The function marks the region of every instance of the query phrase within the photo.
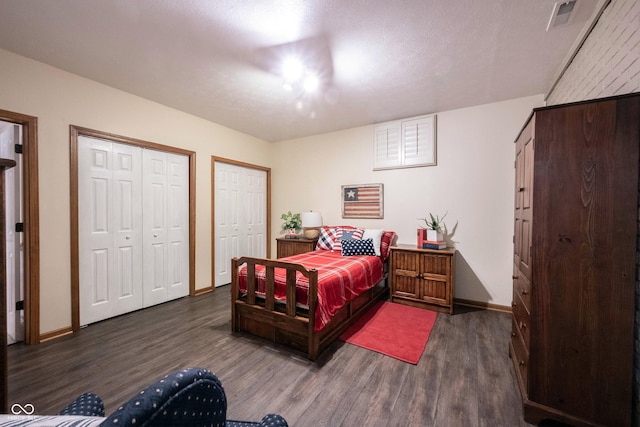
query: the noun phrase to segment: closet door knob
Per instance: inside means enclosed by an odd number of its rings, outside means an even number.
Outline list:
[[[158,237],[158,234],[156,233],[154,233],[153,237]]]
[[[128,240],[130,239],[130,236],[125,236],[125,239]]]

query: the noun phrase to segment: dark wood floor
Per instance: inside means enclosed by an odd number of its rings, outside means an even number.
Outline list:
[[[411,365],[377,353],[337,341],[314,364],[287,350],[247,336],[231,334],[230,328],[230,299],[228,287],[223,287],[210,294],[178,300],[88,326],[78,333],[33,346],[16,344],[9,347],[9,403],[33,404],[37,414],[55,414],[80,393],[91,391],[102,396],[108,414],[150,383],[179,368],[198,366],[210,369],[221,379],[228,398],[228,418],[257,421],[268,412],[281,413],[292,426],[527,426],[522,417],[521,404],[507,350],[510,330],[510,316],[502,313],[458,308],[455,315],[439,314],[425,351],[418,365]]]

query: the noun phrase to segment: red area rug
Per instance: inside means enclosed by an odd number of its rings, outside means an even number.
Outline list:
[[[339,337],[340,340],[413,364],[417,364],[423,352],[436,319],[437,313],[431,311],[389,302],[380,302],[368,312]]]

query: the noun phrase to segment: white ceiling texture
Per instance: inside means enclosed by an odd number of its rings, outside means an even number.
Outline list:
[[[546,30],[556,0],[545,0],[177,0],[0,0],[0,48],[5,49],[268,141],[276,141],[548,92],[576,41],[593,16],[599,0],[578,0],[569,25]],[[280,61],[288,54],[298,55],[321,74],[320,86],[313,95],[283,88],[283,79],[278,73]]]

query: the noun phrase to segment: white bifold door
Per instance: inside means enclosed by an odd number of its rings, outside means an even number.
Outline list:
[[[214,279],[216,287],[230,283],[231,279],[231,258],[241,256],[266,257],[266,205],[267,175],[266,171],[223,162],[215,161],[215,231],[215,272]]]
[[[16,307],[19,301],[24,301],[24,244],[23,233],[16,231],[17,224],[22,223],[22,162],[21,155],[16,150],[16,146],[22,147],[22,125],[0,121],[0,157],[15,160],[17,166],[5,170],[5,203],[4,210],[5,214],[6,276],[6,303],[7,335],[8,345],[24,340],[24,311]]]
[[[188,157],[95,138],[80,136],[78,142],[78,176],[80,311],[80,323],[84,325],[187,295],[189,290],[188,169]]]

